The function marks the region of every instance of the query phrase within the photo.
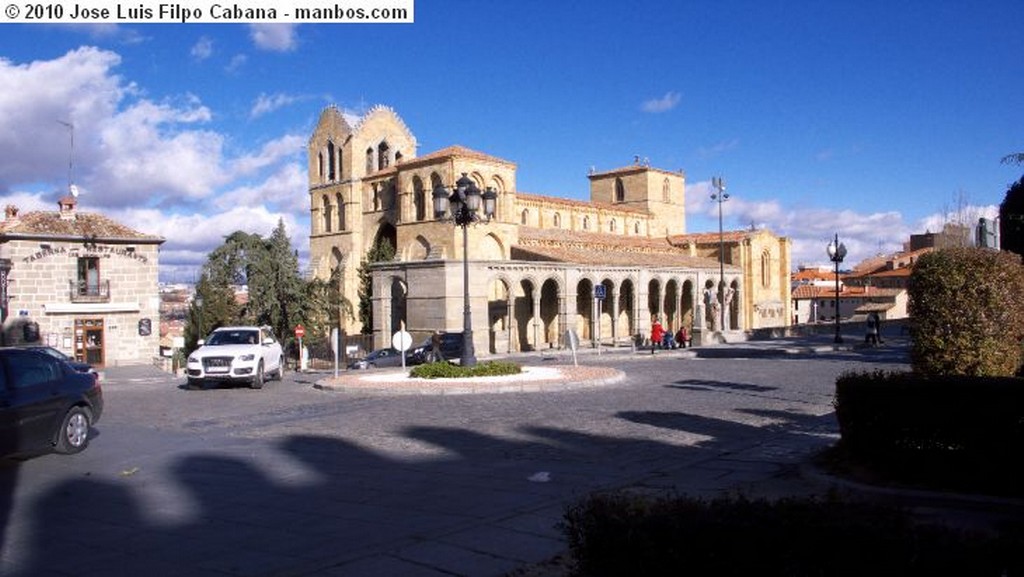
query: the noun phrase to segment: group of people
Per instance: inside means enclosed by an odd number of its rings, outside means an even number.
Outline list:
[[[668,349],[685,348],[690,345],[690,338],[688,332],[685,327],[681,327],[673,334],[671,330],[666,330],[657,319],[652,325],[651,334],[651,346],[657,348]]]

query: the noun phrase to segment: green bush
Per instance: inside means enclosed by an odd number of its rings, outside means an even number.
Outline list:
[[[964,575],[983,576],[1020,575],[1024,567],[1024,540],[1019,526],[1007,527],[998,537],[969,533],[915,522],[905,510],[833,499],[785,499],[773,502],[726,496],[710,501],[688,497],[648,498],[618,493],[593,495],[567,509],[562,526],[575,563],[575,574],[590,577],[641,575],[645,577],[732,576],[903,576]]]
[[[464,367],[446,362],[433,362],[414,367],[410,372],[410,377],[431,379],[440,378],[463,378],[510,375],[521,373],[521,367],[516,363],[501,361],[489,361],[470,367]]]
[[[979,248],[946,248],[923,255],[916,263],[909,281],[909,308],[912,339],[911,362],[914,372],[927,375],[1013,376],[1022,365],[1022,341],[1024,330],[1024,272],[1019,255]]]

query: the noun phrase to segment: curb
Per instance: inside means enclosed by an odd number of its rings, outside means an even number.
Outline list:
[[[515,374],[506,378],[472,379],[411,379],[403,372],[394,372],[394,380],[372,381],[367,376],[350,376],[320,379],[313,384],[314,388],[321,391],[399,396],[418,395],[453,395],[551,392],[602,387],[617,384],[625,380],[625,372],[607,367],[585,367],[564,366],[555,368],[560,371],[559,377],[530,380]],[[585,378],[573,378],[572,372],[580,372],[580,368],[591,374]]]

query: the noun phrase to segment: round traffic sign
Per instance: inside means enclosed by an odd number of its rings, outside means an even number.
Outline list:
[[[411,334],[403,330],[401,330],[393,334],[392,345],[395,349],[402,351],[408,350],[412,345],[412,339]]]
[[[294,332],[296,338],[301,338],[304,336],[305,332],[304,327],[300,324],[295,327]]]

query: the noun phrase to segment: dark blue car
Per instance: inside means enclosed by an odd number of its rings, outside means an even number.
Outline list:
[[[103,410],[102,390],[95,373],[77,371],[66,362],[33,348],[10,347],[0,349],[0,455],[35,453],[53,451],[66,454],[78,453],[87,447],[92,427],[99,419]]]

